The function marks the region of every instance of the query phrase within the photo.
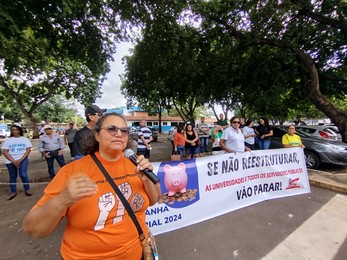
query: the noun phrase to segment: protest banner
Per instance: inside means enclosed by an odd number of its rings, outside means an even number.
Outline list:
[[[176,161],[153,163],[154,171],[159,176],[163,195],[161,201],[146,210],[147,224],[155,235],[185,227],[266,200],[302,194],[310,192],[309,182],[303,149],[299,148],[287,148],[285,149],[262,150],[235,154],[222,154],[181,161]]]

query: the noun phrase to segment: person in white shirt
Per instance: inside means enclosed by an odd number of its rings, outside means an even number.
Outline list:
[[[230,126],[224,130],[222,136],[220,140],[220,147],[224,150],[229,153],[241,153],[245,151],[250,151],[250,150],[247,146],[246,147],[244,142],[245,140],[244,136],[240,128],[240,119],[235,116],[231,118],[230,122]]]
[[[32,194],[30,191],[29,180],[27,172],[28,162],[28,155],[30,154],[32,145],[28,138],[24,137],[24,131],[20,126],[16,125],[12,125],[10,129],[11,129],[11,134],[9,138],[5,140],[2,147],[5,158],[5,163],[8,169],[10,177],[10,187],[11,193],[7,199],[7,200],[11,200],[17,196],[17,191],[16,184],[18,173],[23,183],[25,194],[30,197]]]
[[[49,125],[45,125],[44,128],[45,134],[41,135],[39,141],[39,147],[38,145],[39,150],[44,156],[46,160],[50,177],[51,180],[55,177],[54,162],[54,158],[62,168],[65,164],[65,162],[63,154],[63,150],[65,147],[63,139],[58,133],[54,133],[51,126]]]
[[[250,119],[248,119],[244,127],[242,128],[242,132],[245,138],[245,145],[252,150],[255,150],[255,138],[256,136],[255,131],[253,127],[254,123],[254,120]]]

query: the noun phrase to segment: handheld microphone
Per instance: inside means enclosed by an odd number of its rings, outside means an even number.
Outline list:
[[[148,169],[141,170],[146,176],[153,184],[157,184],[160,180],[152,171]],[[131,159],[129,160],[136,166],[138,165],[137,161],[137,157],[131,149],[126,149],[124,152],[124,153],[125,158]]]

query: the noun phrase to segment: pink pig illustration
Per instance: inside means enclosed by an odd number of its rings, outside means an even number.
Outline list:
[[[185,193],[186,191],[186,186],[188,181],[188,177],[186,171],[186,167],[184,163],[180,163],[178,166],[172,167],[168,164],[164,166],[164,171],[165,175],[164,178],[164,182],[165,186],[168,191],[168,196],[173,196],[177,193],[175,192]]]

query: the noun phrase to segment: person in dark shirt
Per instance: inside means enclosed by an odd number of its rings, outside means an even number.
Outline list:
[[[226,119],[224,119],[224,115],[222,112],[219,116],[219,120],[217,121],[217,125],[221,126],[221,127],[223,130],[228,127],[229,127],[229,125]]]
[[[73,145],[74,137],[78,129],[74,128],[74,123],[70,123],[69,126],[69,128],[65,130],[64,137],[64,141],[65,145],[68,145],[70,150],[71,159],[75,159],[73,157]]]
[[[269,124],[268,119],[264,117],[260,117],[259,120],[259,125],[256,127],[255,132],[257,135],[257,142],[260,150],[261,149],[269,149],[271,143],[271,139],[270,138],[273,134],[273,130],[271,126],[269,126]]]
[[[106,110],[107,109],[101,109],[96,105],[91,105],[86,108],[85,113],[86,119],[88,124],[84,127],[76,132],[73,142],[73,149],[72,156],[73,156],[75,160],[82,158],[86,153],[85,149],[86,145],[86,141],[93,133],[93,129],[96,124],[98,120]]]

